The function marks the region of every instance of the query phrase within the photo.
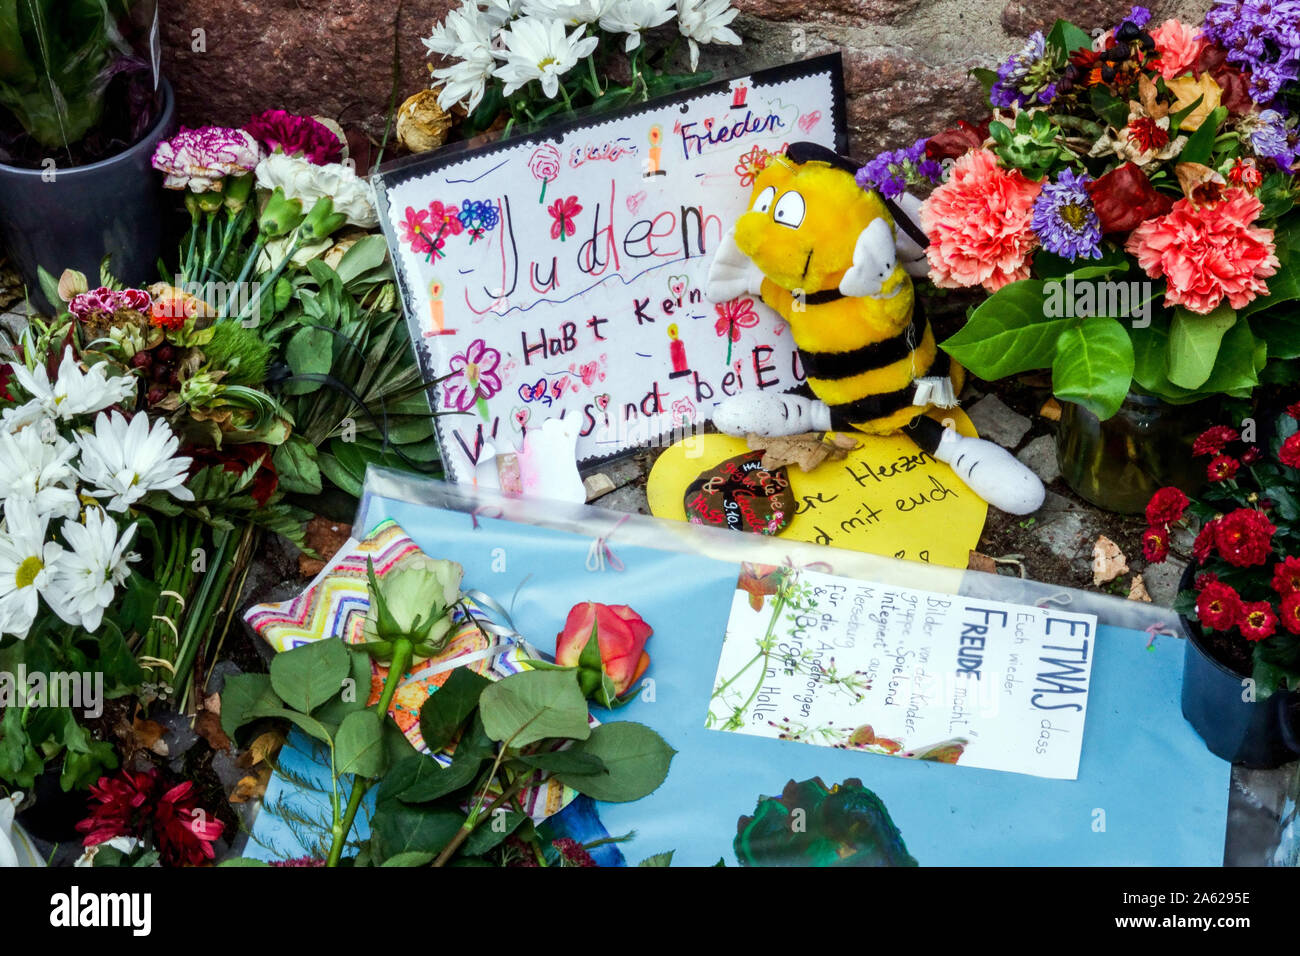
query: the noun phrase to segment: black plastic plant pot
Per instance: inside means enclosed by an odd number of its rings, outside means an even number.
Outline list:
[[[1203,632],[1196,622],[1182,618],[1186,641],[1181,703],[1182,713],[1212,753],[1228,761],[1254,769],[1270,769],[1300,758],[1300,692],[1280,690],[1263,700],[1254,700],[1248,675],[1237,672],[1217,660],[1203,642]],[[1184,574],[1183,587],[1191,587],[1191,574]]]
[[[46,301],[38,282],[38,266],[57,278],[66,267],[84,272],[92,288],[98,284],[101,264],[107,254],[111,273],[126,284],[143,284],[156,278],[157,262],[161,248],[163,215],[162,178],[150,165],[156,145],[175,130],[175,104],[171,86],[162,79],[163,105],[157,122],[142,139],[127,150],[101,161],[80,167],[59,167],[57,154],[51,153],[52,164],[38,170],[0,164],[0,239],[23,280],[33,305],[41,311],[52,312],[52,304]]]

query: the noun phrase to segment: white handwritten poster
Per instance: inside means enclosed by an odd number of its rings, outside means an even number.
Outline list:
[[[702,295],[708,266],[722,236],[747,206],[753,176],[770,155],[799,140],[844,150],[843,93],[838,54],[690,90],[617,113],[601,114],[479,149],[440,152],[376,177],[384,227],[396,265],[410,327],[426,378],[447,376],[431,398],[440,415],[436,426],[449,478],[467,481],[487,444],[500,452],[518,450],[527,431],[551,417],[574,416],[581,422],[576,456],[586,462],[689,431],[709,418],[714,403],[743,389],[789,390],[802,376],[787,329],[755,296],[715,306]]]
[[[872,753],[1064,779],[1076,779],[1083,739],[1097,621],[1095,616],[868,583],[807,570],[745,565],[734,598],[707,718],[708,728]]]

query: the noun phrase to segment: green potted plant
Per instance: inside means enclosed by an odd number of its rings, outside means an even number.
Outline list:
[[[153,0],[0,0],[0,239],[23,277],[34,304],[48,311],[53,308],[37,281],[40,266],[55,276],[67,266],[97,276],[106,257],[111,273],[128,282],[143,282],[152,276],[160,247],[161,193],[149,160],[158,141],[170,131],[175,113],[170,87],[157,73],[156,5]]]
[[[902,189],[948,161],[951,169],[919,210],[931,279],[940,287],[982,287],[991,294],[941,347],[985,380],[1050,368],[1055,395],[1064,405],[1058,449],[1064,478],[1082,497],[1111,510],[1137,512],[1160,484],[1179,484],[1194,492],[1198,476],[1177,468],[1214,402],[1224,396],[1248,399],[1259,383],[1296,381],[1300,325],[1290,307],[1300,292],[1300,217],[1295,210],[1297,148],[1296,119],[1286,105],[1297,86],[1275,49],[1241,59],[1225,4],[1216,4],[1199,27],[1170,19],[1157,26],[1141,6],[1097,39],[1063,20],[1046,35],[1036,33],[995,71],[977,71],[988,89],[992,118],[931,137],[920,162],[866,176],[879,186]],[[1286,30],[1282,23],[1261,14],[1260,30]]]
[[[1200,524],[1175,608],[1181,615],[1187,639],[1182,698],[1182,712],[1217,756],[1253,767],[1272,767],[1300,757],[1300,423],[1300,401],[1295,401],[1271,426],[1272,435],[1256,435],[1253,420],[1240,429],[1218,424],[1195,440],[1195,454],[1207,464],[1208,488],[1193,502],[1172,486],[1159,490],[1145,509],[1150,528],[1143,535],[1145,557],[1161,562],[1169,555],[1171,527],[1194,520]]]

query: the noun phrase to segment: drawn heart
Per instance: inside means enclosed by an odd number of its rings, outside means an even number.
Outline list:
[[[590,386],[595,381],[598,370],[598,365],[594,361],[581,366],[579,373],[584,385]]]
[[[610,401],[610,397],[607,393],[596,396],[595,401],[596,406],[603,412],[607,410]]]
[[[513,413],[513,420],[515,427],[521,429],[527,422],[530,416],[529,410],[525,408],[516,408]]]
[[[805,134],[810,133],[813,128],[819,123],[822,118],[822,114],[819,110],[815,110],[800,117],[798,121],[798,124]]]
[[[628,211],[633,214],[637,213],[639,209],[646,199],[648,194],[642,190],[635,193],[628,195],[625,200]]]
[[[669,276],[669,289],[674,298],[681,300],[685,293],[688,283],[688,279],[684,276]]]
[[[714,119],[710,117],[703,120],[703,124],[707,131],[711,131],[714,125]]]

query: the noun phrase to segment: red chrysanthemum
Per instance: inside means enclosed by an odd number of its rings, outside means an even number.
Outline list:
[[[1203,572],[1195,577],[1194,582],[1194,588],[1198,593],[1210,584],[1217,583],[1219,579],[1215,573],[1211,572]]]
[[[1142,534],[1143,555],[1149,561],[1155,563],[1163,562],[1168,556],[1170,552],[1170,544],[1168,532],[1162,527],[1150,527]]]
[[[1207,585],[1198,595],[1196,604],[1197,616],[1203,627],[1212,630],[1227,631],[1236,626],[1243,610],[1243,603],[1238,593],[1230,586],[1217,581]]]
[[[1247,567],[1264,564],[1271,555],[1271,543],[1276,527],[1262,512],[1251,508],[1240,508],[1215,520],[1215,544],[1225,561],[1237,567]]]
[[[1272,587],[1277,593],[1283,596],[1300,591],[1300,557],[1292,556],[1287,556],[1273,568]]]
[[[1173,487],[1163,487],[1156,491],[1147,505],[1145,513],[1149,525],[1153,527],[1166,526],[1181,519],[1189,503],[1189,499],[1180,489]]]
[[[1235,477],[1240,467],[1240,462],[1230,456],[1221,454],[1212,459],[1207,468],[1207,479],[1212,482],[1220,482],[1229,480]]]
[[[91,789],[93,806],[89,817],[78,823],[76,829],[85,835],[84,846],[94,846],[116,837],[133,837],[154,845],[163,864],[167,866],[198,865],[212,860],[216,856],[212,844],[223,833],[224,825],[213,816],[200,809],[192,794],[193,784],[187,781],[162,793],[162,780],[155,767],[143,772],[121,771],[114,777],[102,777]]]
[[[1257,446],[1251,444],[1243,454],[1241,460],[1242,464],[1248,466],[1257,462],[1262,458],[1262,454]]]
[[[1283,443],[1279,451],[1279,460],[1285,465],[1295,468],[1300,468],[1300,431],[1288,437]]]
[[[1216,542],[1215,525],[1217,519],[1206,523],[1198,533],[1193,543],[1192,550],[1193,557],[1199,562],[1203,563],[1211,554],[1215,547]]]
[[[1300,420],[1300,401],[1299,401],[1289,406],[1284,412],[1293,419]]]
[[[1192,451],[1194,456],[1217,455],[1221,453],[1227,443],[1237,438],[1237,432],[1231,427],[1224,425],[1216,425],[1201,433],[1194,441]]]
[[[1242,634],[1247,640],[1256,642],[1266,639],[1274,634],[1278,621],[1277,617],[1270,603],[1266,601],[1257,601],[1243,604],[1242,613],[1238,626]]]
[[[1281,604],[1280,622],[1288,631],[1294,634],[1300,634],[1300,592],[1294,592],[1284,597]]]

